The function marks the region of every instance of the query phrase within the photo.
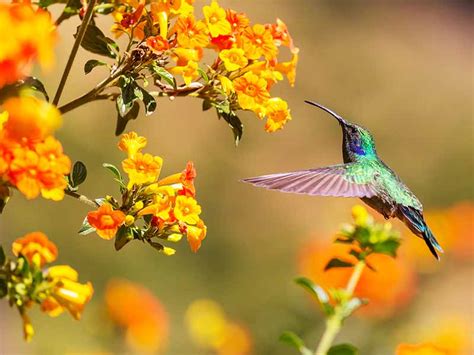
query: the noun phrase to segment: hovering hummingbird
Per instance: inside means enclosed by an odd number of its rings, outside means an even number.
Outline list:
[[[342,147],[344,164],[285,173],[280,173],[244,179],[242,181],[264,188],[292,193],[324,196],[357,197],[384,216],[386,218],[398,218],[417,236],[423,239],[433,255],[439,260],[439,256],[436,251],[443,252],[435,237],[427,225],[423,217],[423,207],[418,199],[400,179],[377,155],[373,138],[369,131],[358,125],[349,122],[331,110],[315,102],[304,101],[325,111],[337,119],[342,129],[343,135],[343,142]]]

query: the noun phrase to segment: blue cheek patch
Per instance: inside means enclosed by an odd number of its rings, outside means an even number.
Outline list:
[[[366,153],[362,147],[358,145],[352,144],[351,146],[351,150],[355,153],[359,155],[366,155]]]

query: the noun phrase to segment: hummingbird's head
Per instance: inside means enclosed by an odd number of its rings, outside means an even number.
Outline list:
[[[342,129],[343,133],[343,143],[344,147],[352,153],[359,156],[374,155],[375,153],[375,145],[374,140],[372,136],[369,131],[362,127],[356,124],[350,122],[344,119],[340,116],[331,110],[327,108],[322,105],[315,102],[305,100],[305,102],[321,109],[333,116],[339,123]]]

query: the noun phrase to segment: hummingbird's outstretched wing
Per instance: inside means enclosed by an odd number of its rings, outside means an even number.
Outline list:
[[[371,197],[377,194],[376,190],[372,183],[373,180],[364,171],[363,167],[360,167],[361,174],[353,174],[359,170],[359,163],[344,164],[321,168],[298,171],[286,173],[281,173],[243,179],[242,181],[257,186],[273,190],[291,193],[325,196],[350,197]]]

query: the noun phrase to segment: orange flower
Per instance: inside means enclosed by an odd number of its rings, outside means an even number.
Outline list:
[[[450,208],[447,212],[447,218],[448,218],[451,230],[449,237],[452,243],[452,250],[455,256],[463,260],[472,260],[474,253],[474,230],[473,226],[474,216],[474,203],[465,201],[467,202],[461,202]]]
[[[247,27],[239,39],[238,46],[244,50],[248,59],[252,59],[256,60],[264,56],[268,60],[274,59],[277,55],[278,51],[273,38],[271,31],[260,24],[256,24],[252,27]]]
[[[246,66],[248,62],[247,58],[244,55],[244,51],[239,48],[232,48],[227,50],[227,49],[223,50],[219,53],[219,57],[224,63],[225,67],[227,71],[234,71],[238,69],[242,68]]]
[[[3,128],[7,132],[8,137],[19,142],[31,142],[40,141],[51,135],[61,124],[62,120],[60,113],[57,108],[45,101],[36,98],[32,96],[24,96],[20,97],[14,97],[6,100],[3,106],[8,113],[8,118]]]
[[[369,299],[369,304],[356,313],[379,317],[387,317],[393,315],[395,311],[406,305],[413,299],[416,286],[416,276],[411,266],[401,258],[395,259],[389,256],[381,254],[372,254],[367,259],[368,264],[372,266],[376,271],[365,267],[355,291],[355,296]],[[328,245],[314,243],[303,247],[299,257],[299,269],[303,276],[307,276],[325,289],[345,287],[352,273],[352,268],[333,268],[324,272],[325,265],[333,258],[339,258],[355,264],[356,258],[349,254],[351,246],[336,243]]]
[[[267,90],[267,83],[264,79],[259,77],[251,72],[247,72],[242,76],[238,78],[233,81],[235,91],[238,95],[238,102],[242,109],[255,110],[264,104],[268,100],[270,96]]]
[[[250,22],[247,16],[243,13],[238,13],[232,9],[228,9],[227,11],[226,9],[226,18],[229,23],[230,23],[232,32],[235,34],[237,34],[241,33],[244,29],[248,27]]]
[[[24,255],[30,263],[35,264],[41,267],[45,264],[53,262],[57,257],[58,252],[55,244],[48,239],[46,235],[41,232],[35,232],[24,235],[25,236],[14,241],[12,245],[12,251],[15,256]]]
[[[44,67],[48,68],[52,65],[54,53],[54,45],[56,41],[56,34],[54,26],[49,13],[40,9],[34,10],[30,5],[20,4],[0,4],[0,88],[7,84],[10,84],[20,79],[30,71],[32,61],[36,60]]]
[[[97,211],[88,212],[87,219],[90,225],[96,229],[98,235],[105,240],[109,240],[113,238],[118,230],[119,227],[124,223],[126,215],[122,211],[118,210],[113,210],[111,205],[107,204],[103,204]]]
[[[281,45],[289,47],[292,53],[294,53],[298,51],[298,50],[294,45],[293,40],[290,35],[286,24],[281,20],[277,18],[276,23],[277,24],[270,25],[268,26],[270,29],[277,46],[281,46]]]
[[[438,348],[434,345],[430,343],[424,343],[419,345],[401,344],[398,346],[396,351],[396,355],[450,355],[443,350]]]
[[[198,66],[197,62],[192,61],[188,61],[188,63],[184,66],[178,66],[174,67],[169,70],[172,74],[182,75],[183,77],[184,82],[188,85],[195,79],[199,77]]]
[[[146,42],[147,46],[157,52],[162,52],[168,50],[170,47],[169,42],[161,36],[157,35],[158,36],[151,36],[147,38]]]
[[[182,172],[180,176],[180,182],[182,183],[183,187],[182,191],[184,195],[194,197],[195,195],[195,190],[194,181],[197,175],[196,171],[194,167],[193,162],[189,161],[188,162],[186,166],[186,167]]]
[[[216,37],[220,35],[226,35],[231,33],[231,27],[230,23],[226,20],[226,14],[225,10],[218,5],[217,1],[213,1],[210,6],[204,6],[203,11],[205,18],[206,23],[209,29],[211,37]]]
[[[123,327],[126,331],[126,339],[128,344],[138,352],[146,352],[157,353],[165,348],[168,335],[168,317],[163,307],[157,298],[148,290],[142,286],[129,281],[116,279],[108,282],[105,293],[105,302],[109,316],[118,326]]]
[[[160,12],[164,12],[168,14],[169,14],[173,11],[175,12],[179,10],[181,6],[181,0],[153,0],[151,4],[151,10],[153,14],[159,13]]]
[[[202,48],[197,47],[199,48],[190,49],[182,48],[175,48],[173,51],[172,56],[173,60],[175,60],[178,67],[183,67],[187,65],[190,61],[199,62],[203,55],[203,51]]]
[[[297,48],[295,52],[294,52],[291,60],[287,62],[278,63],[275,68],[278,71],[286,75],[289,82],[292,87],[294,86],[296,78],[296,68],[298,61],[298,52]]]
[[[148,154],[136,153],[134,156],[124,160],[122,163],[122,167],[124,171],[128,174],[129,178],[128,188],[130,188],[135,184],[139,185],[156,181],[160,173],[163,161],[161,157]]]
[[[93,293],[93,288],[91,283],[82,284],[78,282],[78,275],[77,271],[67,265],[57,265],[47,269],[46,277],[53,285],[49,297],[42,303],[41,308],[43,311],[54,317],[66,310],[76,319],[80,319],[81,315],[86,304],[91,300]]]
[[[140,136],[135,132],[131,132],[126,134],[123,134],[118,144],[119,149],[127,153],[129,157],[133,157],[136,153],[140,152],[145,147],[147,143],[147,138]]]
[[[192,251],[196,253],[199,249],[201,246],[202,241],[205,239],[207,232],[207,228],[202,220],[199,219],[199,220],[196,225],[197,226],[188,225],[187,228],[187,239],[189,244]]]
[[[179,17],[171,31],[171,33],[177,33],[177,41],[179,45],[183,48],[194,48],[198,47],[202,48],[207,46],[209,42],[208,30],[204,22],[200,21],[195,21],[194,15],[190,15],[185,17]]]
[[[286,102],[280,98],[273,98],[269,99],[265,108],[265,113],[268,118],[264,129],[268,132],[275,132],[275,131],[283,128],[287,121],[291,120],[290,111]]]

